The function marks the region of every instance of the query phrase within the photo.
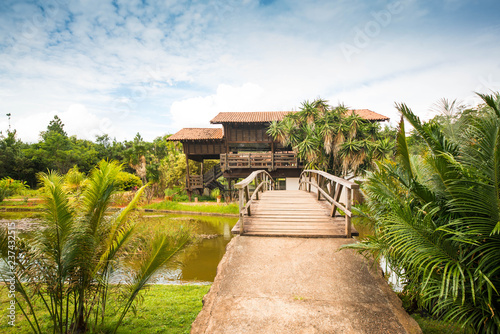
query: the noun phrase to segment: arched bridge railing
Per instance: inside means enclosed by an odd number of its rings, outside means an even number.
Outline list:
[[[332,205],[331,212],[331,216],[333,217],[338,209],[342,210],[345,215],[345,234],[349,239],[351,236],[351,223],[352,213],[351,209],[353,198],[353,189],[359,189],[359,185],[355,183],[322,171],[314,170],[305,170],[300,174],[299,185],[299,189],[311,192],[313,186],[317,191],[317,199],[320,200],[322,196]],[[341,203],[341,195],[345,189],[345,203]]]
[[[241,181],[234,186],[239,190],[239,219],[240,235],[243,235],[244,229],[244,215],[251,216],[251,206],[252,202],[259,199],[259,192],[263,192],[269,190],[274,190],[274,180],[268,172],[264,170],[259,170],[251,173],[248,177]],[[254,189],[251,194],[250,187],[252,184]]]

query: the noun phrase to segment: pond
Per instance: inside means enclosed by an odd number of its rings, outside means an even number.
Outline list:
[[[141,221],[146,224],[175,225],[181,225],[188,222],[195,227],[195,233],[202,237],[199,241],[186,247],[179,255],[178,262],[171,267],[162,271],[156,277],[156,284],[180,284],[184,283],[197,284],[211,284],[215,278],[217,266],[224,254],[226,246],[232,238],[231,230],[238,220],[236,217],[192,215],[168,214],[141,214]],[[5,223],[15,220],[18,226],[21,225],[25,226],[36,225],[36,219],[40,218],[40,213],[34,212],[0,212],[0,222]]]

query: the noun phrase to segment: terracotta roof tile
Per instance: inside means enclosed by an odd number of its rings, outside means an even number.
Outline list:
[[[277,111],[275,112],[221,112],[214,118],[210,122],[213,124],[236,123],[265,123],[273,121],[281,121],[288,114],[295,111]],[[348,115],[349,115],[353,112],[357,114],[363,118],[367,120],[380,121],[389,120],[389,118],[383,115],[379,114],[367,109],[352,109],[354,110],[349,110]]]
[[[223,137],[223,128],[184,128],[179,131],[173,135],[167,138],[168,141],[188,141],[209,140],[221,140]]]
[[[354,113],[367,120],[382,121],[389,120],[389,118],[385,116],[372,111],[367,109],[352,109],[354,110],[349,110],[347,114],[349,115],[353,113]]]
[[[223,112],[219,113],[216,117],[209,122],[213,124],[234,123],[265,123],[273,121],[281,121],[290,111],[277,111],[273,112]]]

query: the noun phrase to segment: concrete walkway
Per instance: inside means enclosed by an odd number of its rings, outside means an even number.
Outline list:
[[[349,250],[336,251],[343,244],[351,243],[353,239],[332,239],[253,237],[237,236],[228,244],[227,251],[218,268],[217,276],[209,292],[204,298],[204,307],[193,324],[191,333],[232,333],[371,333],[421,333],[419,326],[402,308],[400,300],[392,291],[383,278],[380,269],[371,266],[365,258]]]

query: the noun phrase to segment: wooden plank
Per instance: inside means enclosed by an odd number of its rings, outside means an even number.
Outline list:
[[[259,200],[251,200],[252,216],[244,216],[245,222],[243,235],[278,236],[311,237],[345,237],[346,227],[345,217],[340,218],[330,217],[331,210],[326,201],[316,201],[317,194],[299,190],[297,191],[265,191],[259,195]],[[334,197],[331,190],[327,188],[326,192],[322,189],[328,197]],[[237,233],[240,229],[239,223],[233,229],[233,233]],[[250,181],[258,176],[253,173],[252,177],[247,178],[246,181]],[[257,160],[263,158],[262,155],[255,154],[254,158]],[[323,180],[323,175],[320,175],[320,183],[324,184]],[[245,193],[250,182],[246,183],[244,191]]]

